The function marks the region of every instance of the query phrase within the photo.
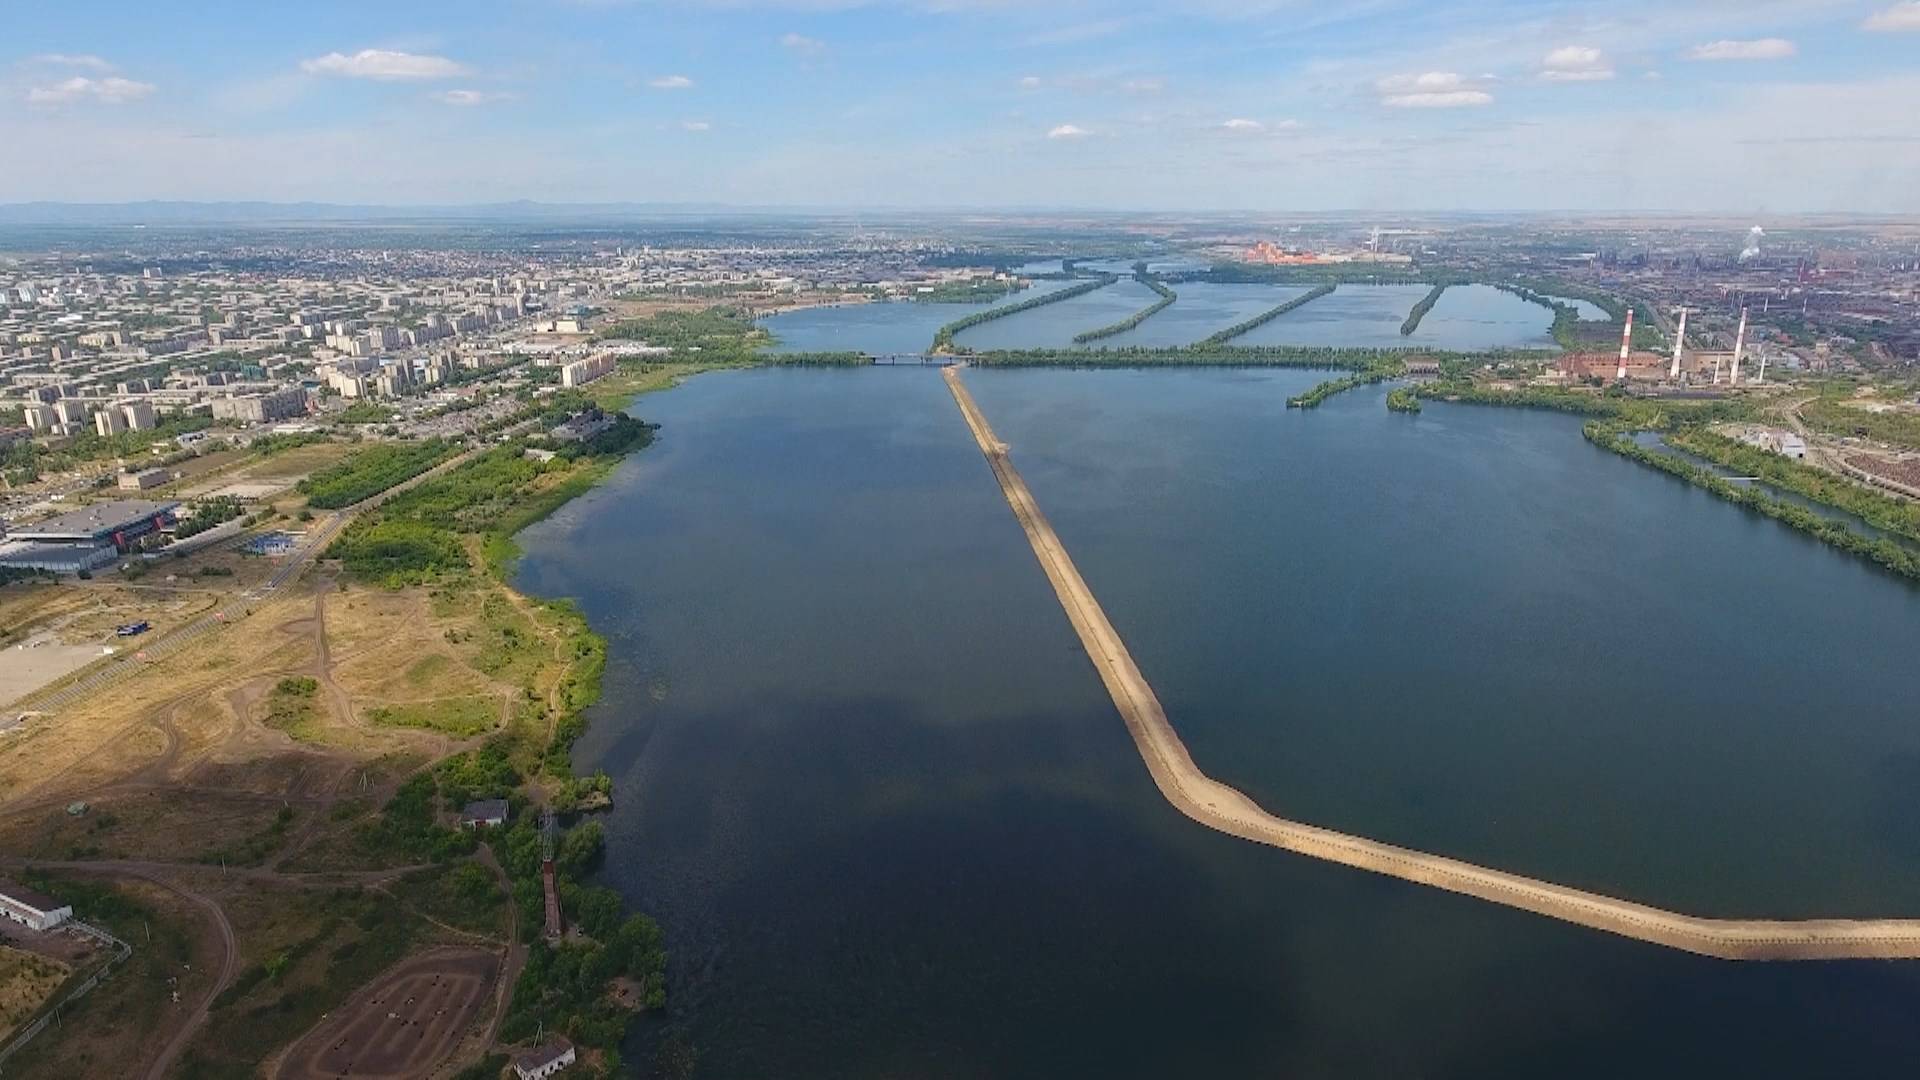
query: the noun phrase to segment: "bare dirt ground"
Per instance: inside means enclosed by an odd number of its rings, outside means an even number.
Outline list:
[[[375,872],[357,834],[413,770],[485,738],[380,725],[368,717],[374,709],[467,698],[497,703],[498,722],[543,722],[570,660],[543,612],[495,585],[393,591],[336,583],[325,567],[263,601],[253,612],[59,712],[0,737],[0,868],[17,876],[31,867],[105,881],[153,910],[152,942],[137,937],[130,969],[84,1000],[60,1032],[46,1032],[18,1059],[22,1075],[62,1076],[58,1062],[91,1062],[80,1075],[173,1075],[180,1069],[277,1059],[315,1017],[279,1016],[282,1027],[244,1023],[241,1014],[287,993],[332,995],[381,969],[364,963],[370,949],[398,959],[410,948],[448,944],[450,929],[402,906],[393,918],[424,928],[390,937],[356,920],[369,903],[348,894],[379,886],[405,867]],[[500,1011],[499,944],[491,934],[452,936],[487,955],[487,976],[471,994],[452,969],[399,997],[432,993],[440,1004],[393,1030],[412,1033],[415,1054],[399,1035],[357,1066],[354,1075],[415,1075],[451,1054],[464,1062],[492,1041],[473,1018]],[[95,583],[92,589],[8,590],[0,600],[38,621],[111,622],[116,604],[150,609],[167,598],[204,609],[232,602],[214,589]],[[314,679],[313,723],[295,735],[265,723],[278,683],[295,676]],[[216,995],[253,969],[283,954],[299,956],[285,983],[277,976],[230,1006],[215,1007]],[[361,949],[361,973],[341,981],[339,965],[353,948]],[[365,1040],[382,1029],[378,1023],[352,1037]],[[318,1056],[299,1068],[329,1068]],[[137,980],[140,996],[121,992]]]
[[[469,948],[439,948],[409,958],[386,972],[291,1047],[274,1076],[287,1080],[331,1080],[338,1077],[397,1078],[424,1076],[450,1054],[491,996],[501,957],[495,952]]]
[[[105,656],[104,650],[120,651],[138,647],[139,638],[118,638],[114,630],[121,624],[148,620],[158,633],[185,622],[215,605],[217,594],[187,585],[156,585],[102,582],[15,586],[0,592],[0,704],[6,704]]]

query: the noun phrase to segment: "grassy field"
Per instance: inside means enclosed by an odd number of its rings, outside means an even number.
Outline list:
[[[53,960],[9,947],[0,945],[0,1039],[4,1039],[38,1010],[69,976],[69,969]]]
[[[266,714],[263,721],[268,727],[284,732],[297,740],[305,742],[319,742],[323,738],[319,709],[316,698],[319,687],[317,681],[310,677],[290,676],[279,681],[268,695]]]
[[[63,1011],[61,1025],[40,1035],[6,1063],[7,1076],[37,1080],[70,1080],[74,1077],[141,1075],[165,1041],[162,1034],[181,1022],[210,987],[218,956],[196,936],[204,929],[200,915],[183,900],[159,887],[139,882],[106,884],[82,874],[50,881],[54,892],[86,911],[89,920],[99,923],[135,947],[130,958],[97,988]]]
[[[500,725],[501,709],[498,701],[474,697],[463,697],[414,702],[372,708],[367,713],[370,722],[387,726],[424,729],[461,737],[477,735],[493,730]]]
[[[431,928],[385,895],[363,890],[257,889],[223,898],[242,945],[242,962],[234,982],[216,999],[207,1025],[190,1044],[176,1075],[213,1079],[255,1077],[260,1061],[295,1039],[374,976],[431,936]]]

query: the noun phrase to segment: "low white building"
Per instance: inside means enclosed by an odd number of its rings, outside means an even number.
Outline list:
[[[555,1042],[547,1044],[521,1054],[515,1058],[513,1065],[516,1075],[522,1080],[538,1080],[556,1074],[576,1062],[575,1048],[568,1040],[560,1039]]]
[[[72,907],[36,891],[10,882],[0,881],[0,913],[16,922],[38,931],[50,930],[72,918]]]

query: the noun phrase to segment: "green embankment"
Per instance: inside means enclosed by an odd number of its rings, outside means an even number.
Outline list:
[[[1920,415],[1906,412],[1874,412],[1850,406],[1837,399],[1823,397],[1807,403],[1800,409],[1800,415],[1809,426],[1824,432],[1847,436],[1862,434],[1869,438],[1908,449],[1920,449]]]
[[[916,291],[911,295],[912,302],[929,303],[986,303],[1002,298],[1023,287],[1018,281],[993,279],[981,281],[948,282],[933,286],[928,291]]]
[[[1435,285],[1423,298],[1414,305],[1400,329],[1401,336],[1410,336],[1416,332],[1422,320],[1438,301],[1449,285],[1443,283]]]
[[[1344,377],[1323,382],[1298,395],[1289,398],[1286,403],[1288,408],[1314,408],[1332,396],[1362,386],[1375,384],[1405,374],[1405,364],[1399,357],[1391,357],[1377,362],[1364,369]]]
[[[1083,344],[1124,333],[1135,328],[1176,301],[1177,293],[1160,281],[1141,275],[1136,275],[1137,279],[1158,294],[1159,298],[1156,302],[1126,318],[1114,323],[1078,334],[1073,339],[1074,343]]]
[[[1200,343],[1201,347],[1214,347],[1221,346],[1272,320],[1333,292],[1337,286],[1331,282],[1318,286],[1277,306],[1214,334]]]
[[[1665,436],[1670,445],[1748,476],[1756,476],[1770,485],[1854,514],[1879,529],[1920,540],[1920,503],[1892,496],[1839,475],[1699,427],[1687,427]]]
[[[1410,388],[1402,387],[1396,387],[1387,394],[1386,405],[1390,412],[1416,413],[1420,412],[1422,407],[1419,397]]]
[[[1211,346],[1201,345],[1172,348],[1127,347],[1098,349],[1050,348],[1023,350],[998,350],[968,355],[968,362],[975,367],[1037,367],[1054,366],[1099,368],[1196,367],[1274,367],[1361,370],[1377,362],[1399,356],[1400,350],[1303,346],[1265,346],[1251,347]]]
[[[1920,581],[1920,556],[1893,539],[1868,537],[1842,521],[1831,519],[1801,506],[1772,497],[1758,486],[1736,483],[1694,463],[1638,445],[1627,433],[1631,426],[1590,420],[1582,429],[1586,437],[1596,445],[1669,474],[1802,531],[1840,549],[1848,551],[1914,581]]]
[[[1046,305],[1063,301],[1109,286],[1119,280],[1117,275],[1103,274],[1095,278],[1058,290],[1011,304],[1004,305],[973,313],[940,327],[934,337],[930,351],[936,354],[966,351],[953,345],[955,336],[966,329]]]
[[[1639,399],[1615,390],[1597,394],[1554,388],[1495,389],[1448,378],[1411,389],[1417,398],[1486,405],[1550,409],[1590,417],[1583,434],[1596,445],[1660,470],[1920,582],[1920,555],[1893,538],[1868,536],[1847,524],[1771,495],[1762,487],[1737,483],[1683,458],[1639,445],[1629,434],[1638,431],[1661,431],[1673,447],[1762,480],[1768,484],[1851,514],[1882,530],[1920,540],[1920,508],[1804,464],[1717,435],[1707,428],[1714,422],[1752,419],[1753,405],[1737,399],[1697,401]]]
[[[338,463],[316,472],[298,485],[298,490],[308,496],[308,505],[319,509],[335,509],[353,505],[420,475],[455,454],[458,447],[443,440],[435,439],[417,443],[381,444],[364,447]]]
[[[1496,283],[1493,287],[1549,309],[1555,315],[1550,334],[1565,352],[1617,344],[1628,304],[1611,295],[1565,282],[1547,281],[1534,284],[1516,283]],[[1633,304],[1636,320],[1633,339],[1634,349],[1655,350],[1669,346],[1659,331],[1649,308],[1641,304]],[[1607,313],[1608,322],[1581,319],[1577,307],[1565,300],[1586,300]]]

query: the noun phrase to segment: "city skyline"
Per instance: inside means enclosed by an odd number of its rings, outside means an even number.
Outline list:
[[[0,202],[186,200],[448,205],[513,201],[847,207],[1044,207],[1158,210],[1664,210],[1725,213],[1920,212],[1920,119],[1902,104],[1920,97],[1910,54],[1920,35],[1920,3],[1784,1],[1658,6],[1650,3],[1356,4],[1331,14],[1297,2],[1058,5],[1032,12],[991,0],[902,3],[814,0],[667,5],[599,0],[523,0],[481,6],[337,4],[323,23],[212,5],[181,13],[112,3],[16,12],[0,67],[0,138],[21,151],[0,178]]]

